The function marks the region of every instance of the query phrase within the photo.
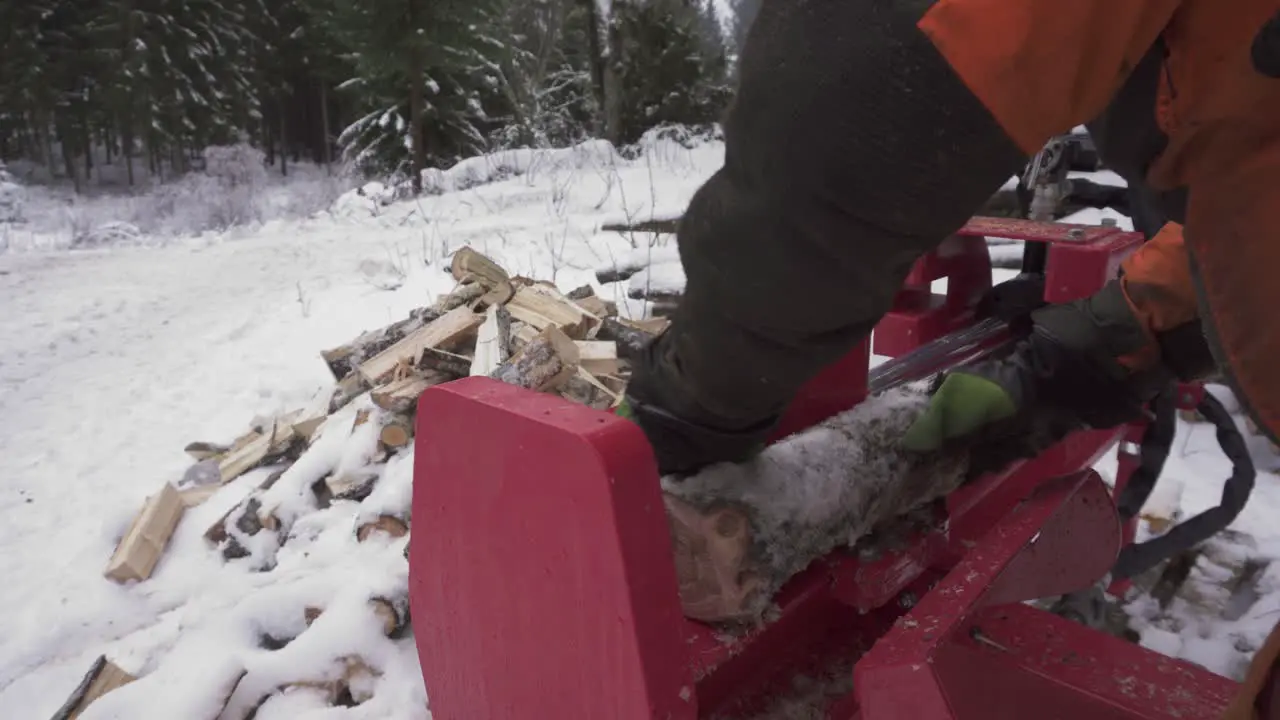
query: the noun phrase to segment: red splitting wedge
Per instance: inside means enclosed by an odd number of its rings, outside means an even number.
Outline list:
[[[643,434],[629,422],[566,400],[475,376],[427,389],[419,399],[410,562],[411,611],[430,710],[435,720],[693,720],[697,718],[829,718],[833,720],[1217,720],[1237,686],[1226,678],[1037,609],[1025,601],[1081,590],[1103,579],[1134,528],[1122,527],[1113,502],[1134,464],[1122,456],[1114,491],[1090,467],[1107,452],[1135,434],[1135,427],[1076,433],[1039,457],[966,486],[949,497],[936,525],[903,548],[871,559],[841,551],[814,562],[775,597],[780,611],[760,627],[736,636],[683,618],[656,466]],[[1108,227],[977,218],[917,264],[874,336],[876,354],[894,357],[975,326],[975,305],[992,284],[986,237],[1048,243],[1044,300],[1057,303],[1090,295],[1112,277],[1143,236]],[[866,344],[813,380],[796,399],[778,436],[794,433],[861,402],[867,392],[870,345]],[[935,358],[939,371],[995,347],[982,342]],[[931,282],[948,278],[946,295],[933,294]]]

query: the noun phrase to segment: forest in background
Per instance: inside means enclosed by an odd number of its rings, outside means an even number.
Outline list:
[[[131,187],[145,179],[165,180],[202,167],[205,147],[248,143],[264,152],[266,164],[287,175],[291,162],[339,163],[364,175],[407,178],[419,192],[423,167],[448,167],[463,158],[503,148],[566,146],[594,136],[625,147],[651,128],[665,124],[710,125],[718,120],[732,94],[735,55],[761,0],[731,0],[722,14],[712,0],[5,0],[0,6],[0,161],[24,161],[79,189],[106,177],[100,166],[115,166],[110,176]]]

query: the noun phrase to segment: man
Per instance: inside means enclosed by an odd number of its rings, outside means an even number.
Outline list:
[[[935,394],[931,409],[903,440],[907,450],[927,451],[953,442],[999,446],[1024,426],[1047,428],[1051,439],[1081,427],[1108,427],[1134,419],[1167,382],[1224,371],[1251,415],[1275,439],[1280,433],[1280,379],[1271,371],[1280,355],[1280,332],[1270,320],[1280,305],[1280,283],[1269,276],[1280,264],[1280,81],[1269,76],[1280,62],[1276,27],[1280,0],[936,0],[765,0],[743,49],[737,97],[725,120],[726,164],[693,196],[677,238],[689,284],[678,316],[635,369],[624,412],[645,430],[663,473],[690,473],[711,462],[744,459],[756,451],[799,386],[861,341],[881,318],[914,261],[954,231],[1051,136],[1088,122],[1107,165],[1155,189],[1169,223],[1123,266],[1123,276],[1089,299],[1036,312],[1034,333],[1007,359],[951,374]],[[1277,651],[1260,651],[1249,689],[1256,695]],[[1015,454],[1030,455],[1041,448],[1028,441]],[[1250,718],[1249,693],[1235,717]]]

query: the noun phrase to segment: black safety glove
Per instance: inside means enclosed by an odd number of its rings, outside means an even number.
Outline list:
[[[1017,460],[1035,457],[1076,430],[1110,428],[1145,417],[1145,405],[1177,376],[1164,361],[1148,369],[1132,371],[1119,360],[1146,347],[1151,340],[1128,306],[1119,282],[1114,280],[1093,296],[1077,302],[1045,306],[1031,314],[1032,328],[1007,356],[981,362],[944,375],[936,382],[930,407],[904,437],[903,445],[906,450],[923,452],[960,447],[970,452],[971,476],[1000,470]]]

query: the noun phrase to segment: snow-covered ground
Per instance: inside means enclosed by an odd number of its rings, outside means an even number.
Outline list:
[[[400,541],[356,543],[350,533],[359,505],[342,502],[306,517],[269,572],[252,572],[246,562],[224,562],[202,539],[205,529],[261,481],[267,470],[251,472],[187,514],[150,581],[122,587],[102,578],[104,564],[144,498],[191,466],[182,448],[193,439],[226,442],[246,431],[250,419],[302,407],[333,385],[318,352],[395,320],[452,288],[443,258],[468,243],[518,274],[553,280],[565,289],[595,282],[594,270],[635,252],[671,253],[650,235],[600,231],[604,223],[675,215],[724,157],[720,146],[653,142],[638,160],[623,160],[599,144],[556,153],[481,159],[432,183],[445,193],[413,201],[381,203],[375,186],[314,217],[145,247],[47,251],[60,244],[31,237],[22,251],[0,255],[0,513],[0,639],[0,716],[30,718],[51,716],[100,653],[142,679],[99,702],[84,718],[186,718],[216,702],[217,692],[246,667],[257,688],[324,676],[343,655],[358,654],[377,670],[365,703],[353,708],[325,709],[305,691],[281,697],[261,709],[256,718],[429,718],[413,639],[387,640],[363,606],[368,597],[404,580]],[[1280,614],[1280,595],[1265,595],[1238,620],[1222,621],[1197,604],[1177,600],[1167,612],[1134,605],[1145,644],[1232,675]],[[1190,515],[1215,504],[1228,471],[1209,429],[1182,424],[1164,480],[1167,491],[1159,499]],[[1252,501],[1234,527],[1250,538],[1229,547],[1271,560],[1279,551],[1280,488],[1274,475],[1261,473]],[[298,635],[305,605],[329,608],[300,639],[274,654],[258,647],[260,635]],[[403,493],[411,483],[411,455],[389,464],[383,482]],[[626,282],[596,288],[632,314],[644,309],[625,299]],[[1259,583],[1265,594],[1277,579],[1269,568]],[[330,464],[342,462],[342,447],[325,449]],[[654,269],[652,281],[678,282]],[[495,174],[507,180],[475,185]]]

